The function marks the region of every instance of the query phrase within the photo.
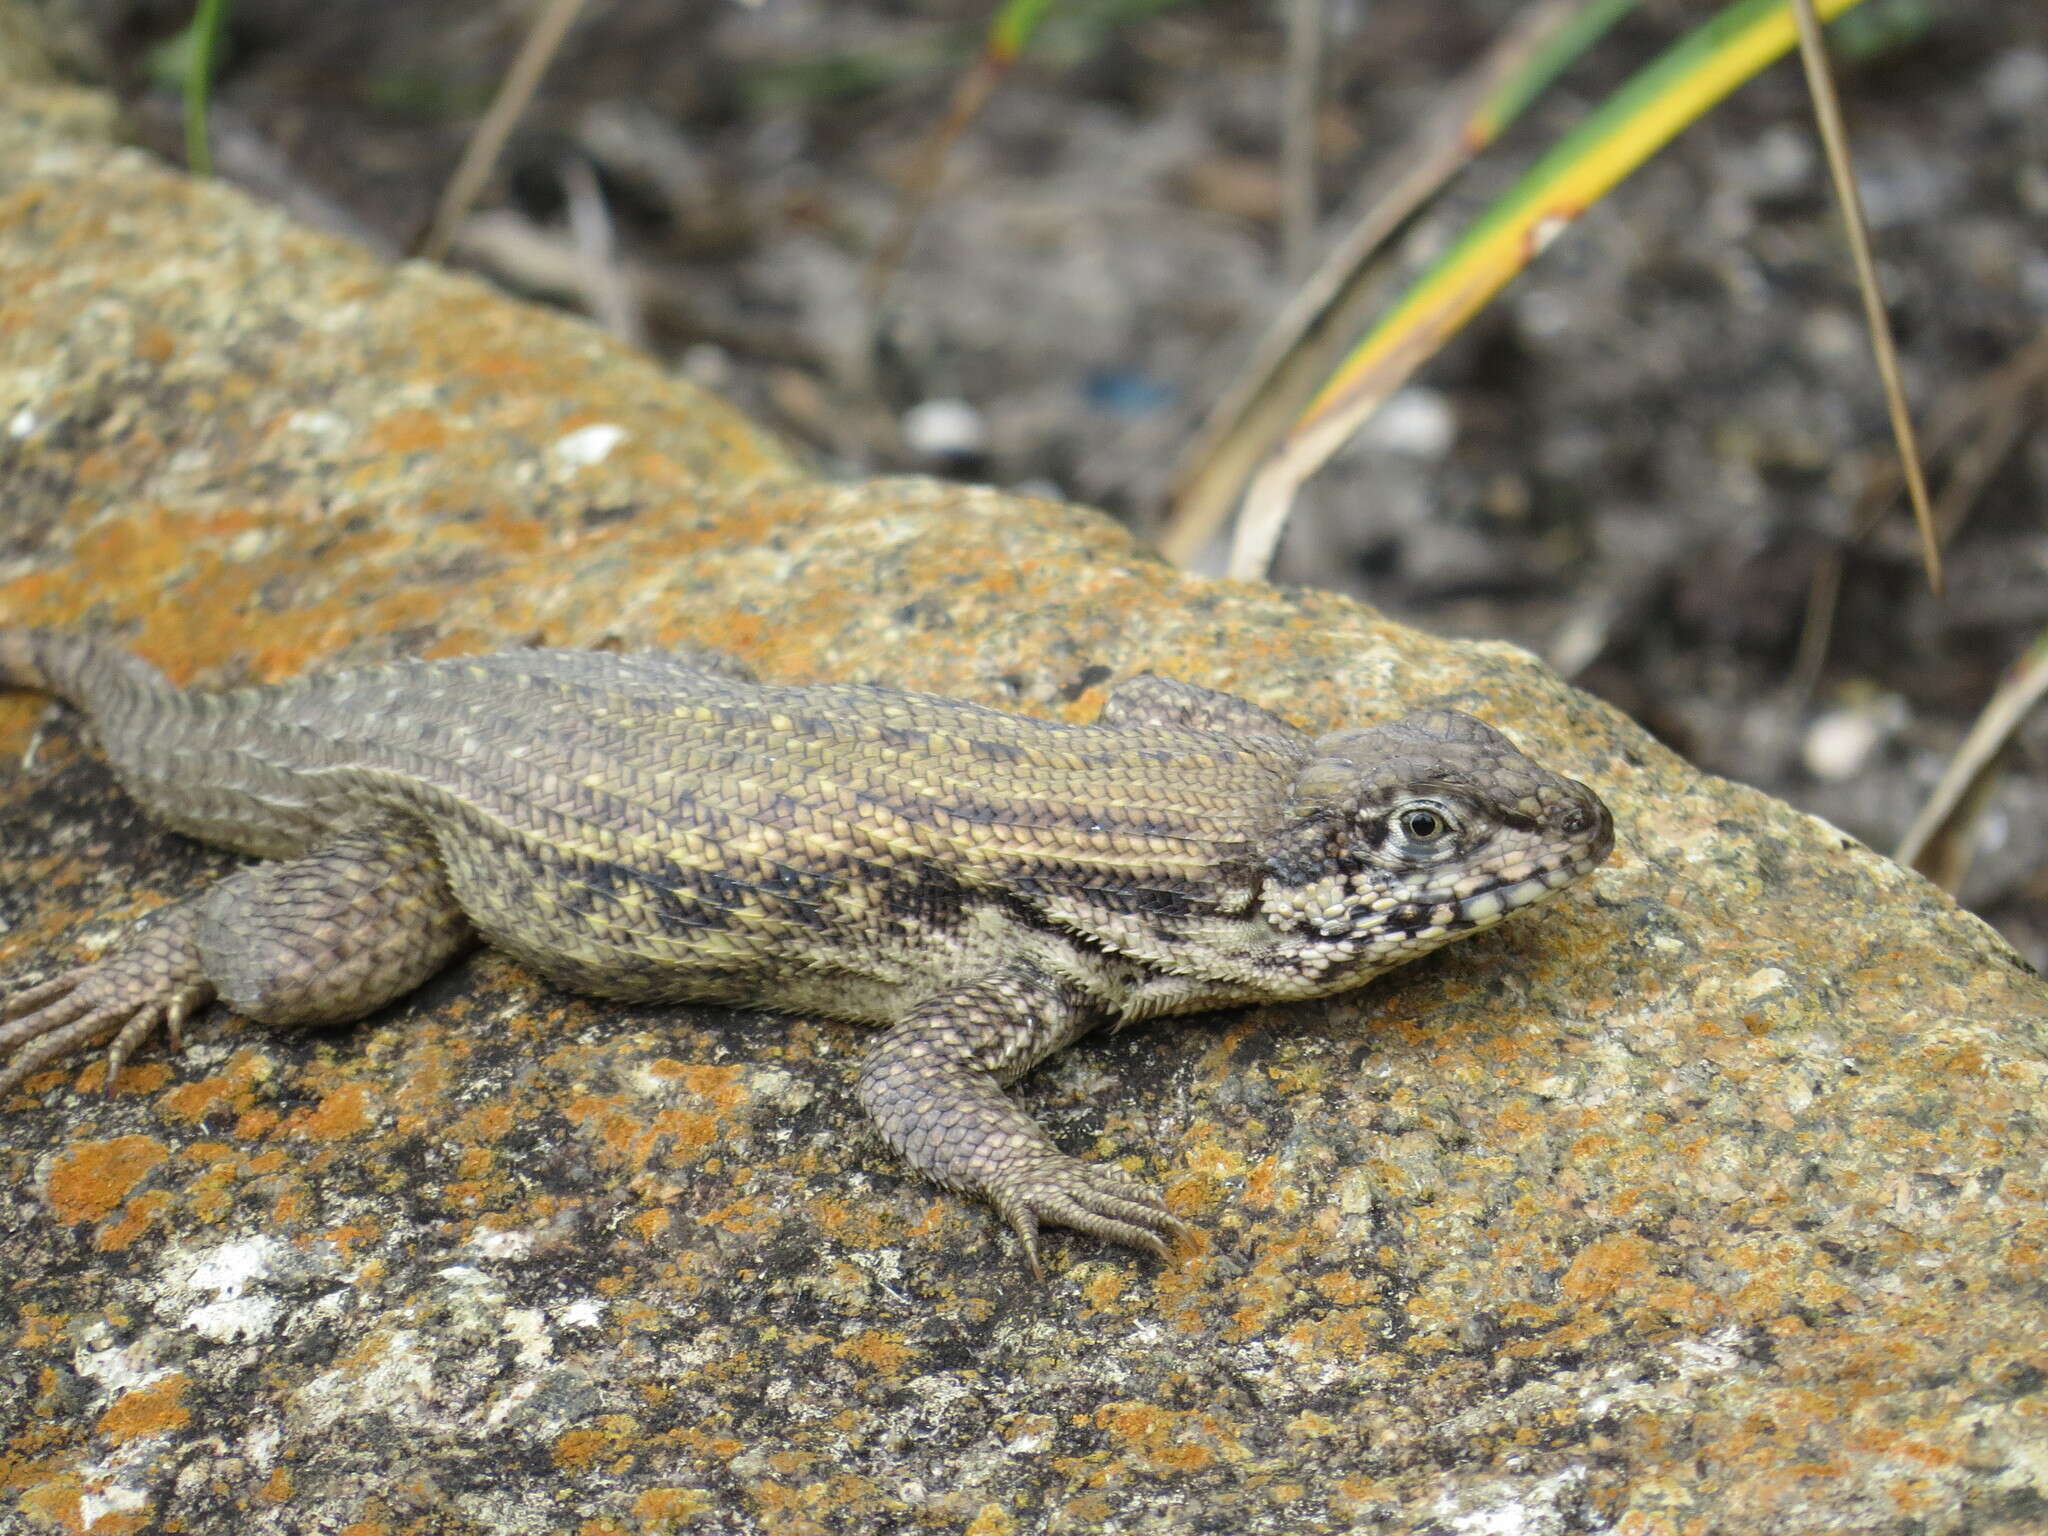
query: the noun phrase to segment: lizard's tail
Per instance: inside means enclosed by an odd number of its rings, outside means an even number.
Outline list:
[[[76,705],[86,716],[117,778],[132,798],[162,823],[211,843],[266,857],[300,852],[321,824],[306,813],[293,786],[293,770],[264,762],[260,755],[237,754],[234,722],[221,707],[222,694],[189,693],[174,686],[153,667],[117,645],[97,638],[50,630],[0,627],[0,688],[30,688],[54,694]]]
[[[34,628],[0,628],[0,688],[27,688],[55,694],[95,717],[172,692],[169,684],[155,668],[120,647],[92,637]]]

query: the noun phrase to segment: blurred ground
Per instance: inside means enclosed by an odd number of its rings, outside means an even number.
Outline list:
[[[895,290],[883,344],[870,360],[860,283],[904,176],[993,6],[786,0],[679,7],[661,0],[593,2],[528,115],[466,250],[502,280],[559,299],[579,282],[571,227],[617,256],[618,306],[653,349],[781,427],[836,473],[922,467],[1077,497],[1148,525],[1178,448],[1285,287],[1276,246],[1280,7],[1071,0],[965,141]],[[1768,788],[1886,849],[1894,844],[2001,671],[2048,622],[2048,447],[2042,390],[1952,543],[1948,599],[1927,596],[1904,511],[1847,556],[1831,643],[1817,674],[1793,678],[1814,566],[1840,545],[1889,438],[1802,84],[1790,62],[1742,91],[1578,224],[1314,486],[1278,575],[1346,589],[1438,633],[1508,637],[1543,653],[1706,766]],[[1899,31],[1843,67],[1842,86],[1912,399],[1925,422],[2048,327],[2048,15],[2035,0],[1946,8],[1873,0]],[[219,158],[226,173],[392,251],[416,234],[536,6],[431,0],[236,0],[218,94]],[[1516,9],[1508,1],[1336,0],[1323,137],[1325,207],[1333,207]],[[2048,719],[2014,753],[1964,894],[2038,965],[2048,965]],[[1414,237],[1411,255],[1434,249],[1559,131],[1701,12],[1666,2],[1618,29]],[[176,111],[153,52],[189,20],[189,0],[62,0],[80,59],[120,83],[142,139],[177,155]]]

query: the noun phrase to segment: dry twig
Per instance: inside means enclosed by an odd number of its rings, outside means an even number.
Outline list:
[[[417,254],[429,260],[441,261],[491,173],[507,139],[584,4],[584,0],[547,0],[546,8],[537,19],[468,144],[417,247]]]
[[[1792,9],[1798,24],[1800,54],[1837,195],[1865,309],[1866,321],[1886,400],[1902,469],[1921,536],[1923,559],[1931,587],[1938,596],[1943,590],[1941,553],[1913,427],[1898,370],[1896,350],[1871,250],[1867,225],[1856,183],[1838,98],[1827,59],[1821,25],[1812,0],[1793,0]]]

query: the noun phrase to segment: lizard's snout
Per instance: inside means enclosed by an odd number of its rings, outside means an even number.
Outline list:
[[[1570,795],[1559,816],[1557,822],[1562,833],[1570,838],[1583,840],[1583,854],[1577,862],[1581,870],[1589,870],[1604,862],[1612,851],[1615,835],[1612,813],[1598,794],[1582,781],[1565,779]]]
[[[1567,838],[1584,838],[1596,864],[1614,850],[1614,815],[1606,802],[1593,792],[1590,784],[1585,784],[1576,778],[1567,778],[1564,783],[1570,796],[1560,810],[1555,823]]]

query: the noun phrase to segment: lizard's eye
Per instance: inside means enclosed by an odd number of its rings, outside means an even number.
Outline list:
[[[1417,850],[1423,850],[1451,835],[1454,828],[1449,812],[1439,805],[1405,805],[1391,817],[1402,840]]]
[[[1435,810],[1426,808],[1412,808],[1399,813],[1398,819],[1400,827],[1405,836],[1413,842],[1424,843],[1436,840],[1448,830],[1448,824],[1445,818]]]

